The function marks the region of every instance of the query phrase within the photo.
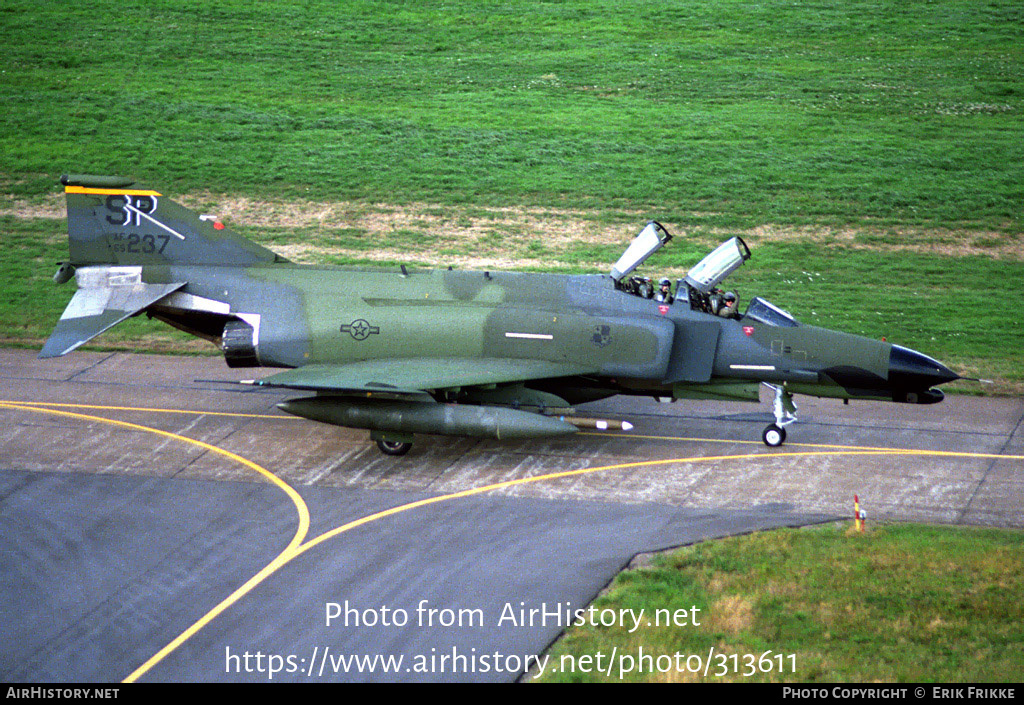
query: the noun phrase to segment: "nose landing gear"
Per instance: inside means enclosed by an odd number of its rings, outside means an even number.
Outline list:
[[[779,447],[786,441],[786,432],[785,427],[797,420],[796,414],[797,410],[792,394],[785,390],[784,387],[765,383],[768,388],[772,389],[775,394],[773,408],[775,423],[768,425],[762,433],[762,440],[768,447]]]

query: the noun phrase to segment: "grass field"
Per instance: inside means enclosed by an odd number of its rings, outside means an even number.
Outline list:
[[[636,1],[395,3],[391,2],[148,2],[129,12],[113,1],[78,4],[11,0],[0,11],[5,52],[0,139],[9,191],[25,195],[47,193],[60,172],[130,173],[180,193],[199,190],[393,201],[653,207],[669,220],[696,213],[743,223],[825,221],[972,224],[1001,232],[1021,229],[1023,199],[1024,7],[1012,0],[758,2]]]
[[[604,664],[615,663],[610,676],[595,672],[596,659],[583,662],[592,672],[567,668],[540,679],[551,681],[674,681],[905,682],[967,683],[974,682],[1018,682],[1024,663],[1024,610],[1018,598],[1024,591],[1024,536],[1019,532],[961,528],[902,525],[875,527],[860,535],[845,527],[782,530],[703,543],[657,558],[649,567],[623,572],[594,604],[596,610],[644,609],[649,618],[660,608],[673,615],[688,611],[680,626],[644,622],[630,634],[634,623],[627,617],[624,626],[573,626],[549,651],[552,665],[602,653]],[[637,656],[641,647],[654,657],[641,675],[637,659],[631,672],[619,673],[632,664],[619,656]],[[705,658],[714,653],[707,676],[690,655]],[[683,653],[682,669],[665,656]]]
[[[338,2],[150,2],[133,9],[102,0],[84,5],[13,0],[0,7],[5,62],[0,69],[0,276],[0,342],[38,346],[71,293],[45,281],[64,254],[54,197],[61,172],[129,174],[194,203],[209,204],[239,229],[302,262],[456,264],[558,271],[606,271],[630,237],[650,217],[682,235],[652,266],[680,274],[718,240],[739,233],[755,246],[755,258],[734,280],[743,295],[765,294],[803,320],[892,340],[926,351],[967,372],[998,379],[1001,392],[1024,391],[1023,325],[1012,312],[1024,295],[1024,7],[1012,0],[749,2]],[[205,349],[173,332],[134,321],[97,341],[99,345],[185,351]]]

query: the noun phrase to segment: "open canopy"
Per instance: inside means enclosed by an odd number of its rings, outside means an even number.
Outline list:
[[[743,264],[751,255],[750,251],[745,242],[739,237],[733,237],[718,247],[695,266],[688,271],[685,281],[700,292],[709,293],[715,286]]]
[[[662,225],[655,221],[650,221],[647,225],[634,240],[612,268],[611,273],[612,278],[617,282],[633,271],[649,257],[668,242],[672,237]]]

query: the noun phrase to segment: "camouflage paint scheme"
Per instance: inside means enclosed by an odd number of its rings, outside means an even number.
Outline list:
[[[385,452],[404,453],[415,432],[507,438],[571,433],[595,420],[573,418],[573,405],[622,393],[663,398],[758,400],[758,384],[767,383],[776,388],[776,430],[792,420],[792,392],[829,397],[924,403],[940,402],[943,393],[931,388],[958,376],[925,355],[883,342],[780,319],[747,315],[737,319],[718,317],[678,300],[669,306],[623,291],[609,275],[567,275],[512,272],[373,270],[295,264],[231,231],[212,216],[199,216],[150,188],[119,177],[65,176],[70,258],[54,277],[59,283],[75,277],[79,288],[39,357],[61,356],[127,317],[144,313],[220,345],[229,365],[290,368],[256,384],[312,391],[316,396],[281,404],[284,410],[321,421],[367,429]]]

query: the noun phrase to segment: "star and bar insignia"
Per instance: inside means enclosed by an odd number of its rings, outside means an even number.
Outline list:
[[[379,334],[380,330],[378,326],[370,325],[365,319],[358,319],[349,324],[344,324],[340,326],[340,332],[344,333],[348,333],[356,340],[364,340],[373,334]]]

